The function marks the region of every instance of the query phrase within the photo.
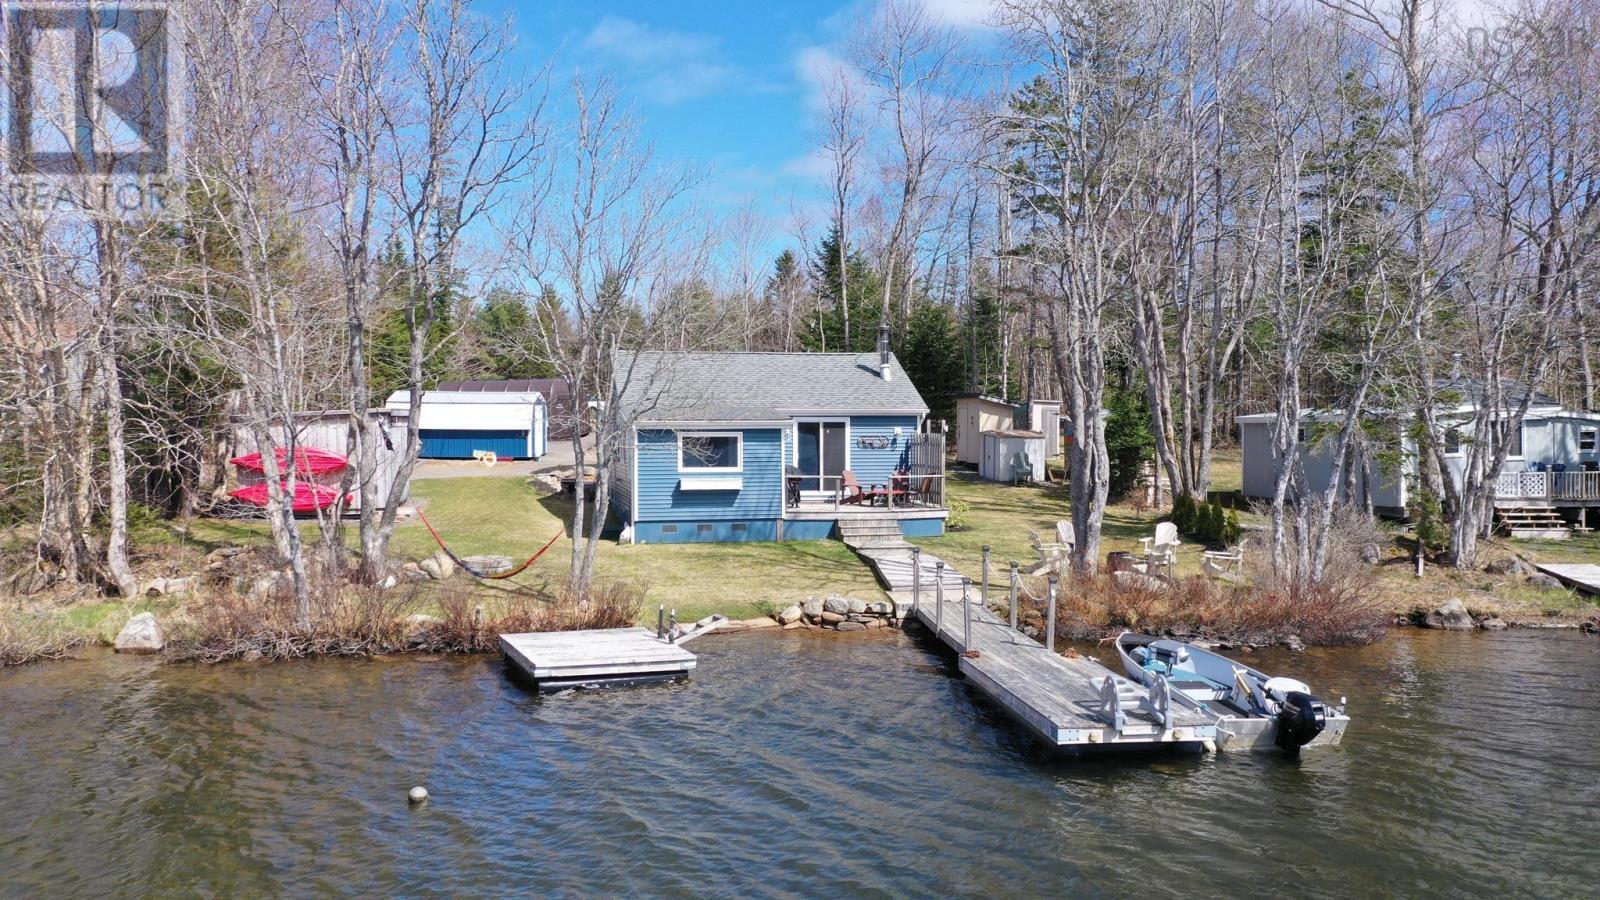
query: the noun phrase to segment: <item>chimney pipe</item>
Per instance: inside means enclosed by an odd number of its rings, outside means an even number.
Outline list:
[[[889,338],[890,330],[889,325],[885,319],[880,325],[878,332],[878,348],[880,356],[879,369],[880,375],[885,382],[891,380]]]

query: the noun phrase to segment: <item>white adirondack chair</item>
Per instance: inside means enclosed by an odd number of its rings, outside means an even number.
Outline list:
[[[1065,547],[1069,553],[1075,546],[1075,532],[1073,524],[1070,520],[1057,520],[1056,527],[1057,543]]]
[[[1181,544],[1175,524],[1168,522],[1161,522],[1156,525],[1154,536],[1140,538],[1142,553],[1150,569],[1166,567],[1169,577],[1175,575],[1177,549]]]
[[[1038,555],[1039,561],[1035,568],[1035,572],[1061,571],[1070,556],[1070,545],[1048,542],[1038,530],[1029,529],[1030,540],[1034,550]]]
[[[1242,581],[1244,576],[1243,566],[1245,547],[1245,542],[1241,541],[1239,545],[1224,551],[1206,551],[1202,553],[1201,567],[1203,572],[1211,577],[1229,581]]]

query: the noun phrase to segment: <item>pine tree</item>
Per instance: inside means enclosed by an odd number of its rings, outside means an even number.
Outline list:
[[[962,391],[965,377],[961,359],[960,337],[947,309],[927,302],[917,305],[896,351],[897,357],[929,407],[931,418],[953,422],[957,395]]]
[[[810,351],[845,352],[869,352],[875,349],[881,309],[882,284],[858,252],[847,252],[849,320],[851,324],[849,347],[844,342],[845,312],[839,301],[842,281],[840,272],[838,234],[836,228],[821,241],[812,263],[813,277],[819,287],[820,301],[818,308],[811,310],[801,334],[801,347]]]

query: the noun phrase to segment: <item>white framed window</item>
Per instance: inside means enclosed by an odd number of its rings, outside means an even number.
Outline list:
[[[678,432],[678,468],[680,473],[702,474],[741,473],[743,469],[743,435],[738,432]]]
[[[1455,427],[1449,427],[1444,431],[1443,440],[1443,453],[1448,456],[1460,456],[1462,451],[1462,435],[1460,429]]]
[[[1578,449],[1582,452],[1592,452],[1596,451],[1597,445],[1597,429],[1587,428],[1580,430],[1579,434]]]
[[[1302,444],[1306,443],[1308,438],[1307,430],[1304,425],[1297,427],[1297,442]]]
[[[1525,423],[1520,423],[1515,427],[1510,429],[1507,437],[1508,445],[1506,457],[1510,459],[1522,459],[1524,455],[1524,437]]]

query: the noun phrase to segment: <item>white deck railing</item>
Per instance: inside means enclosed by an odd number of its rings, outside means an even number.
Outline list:
[[[1577,471],[1557,472],[1523,471],[1519,472],[1503,472],[1498,478],[1496,484],[1496,499],[1585,500],[1600,500],[1600,471]]]

